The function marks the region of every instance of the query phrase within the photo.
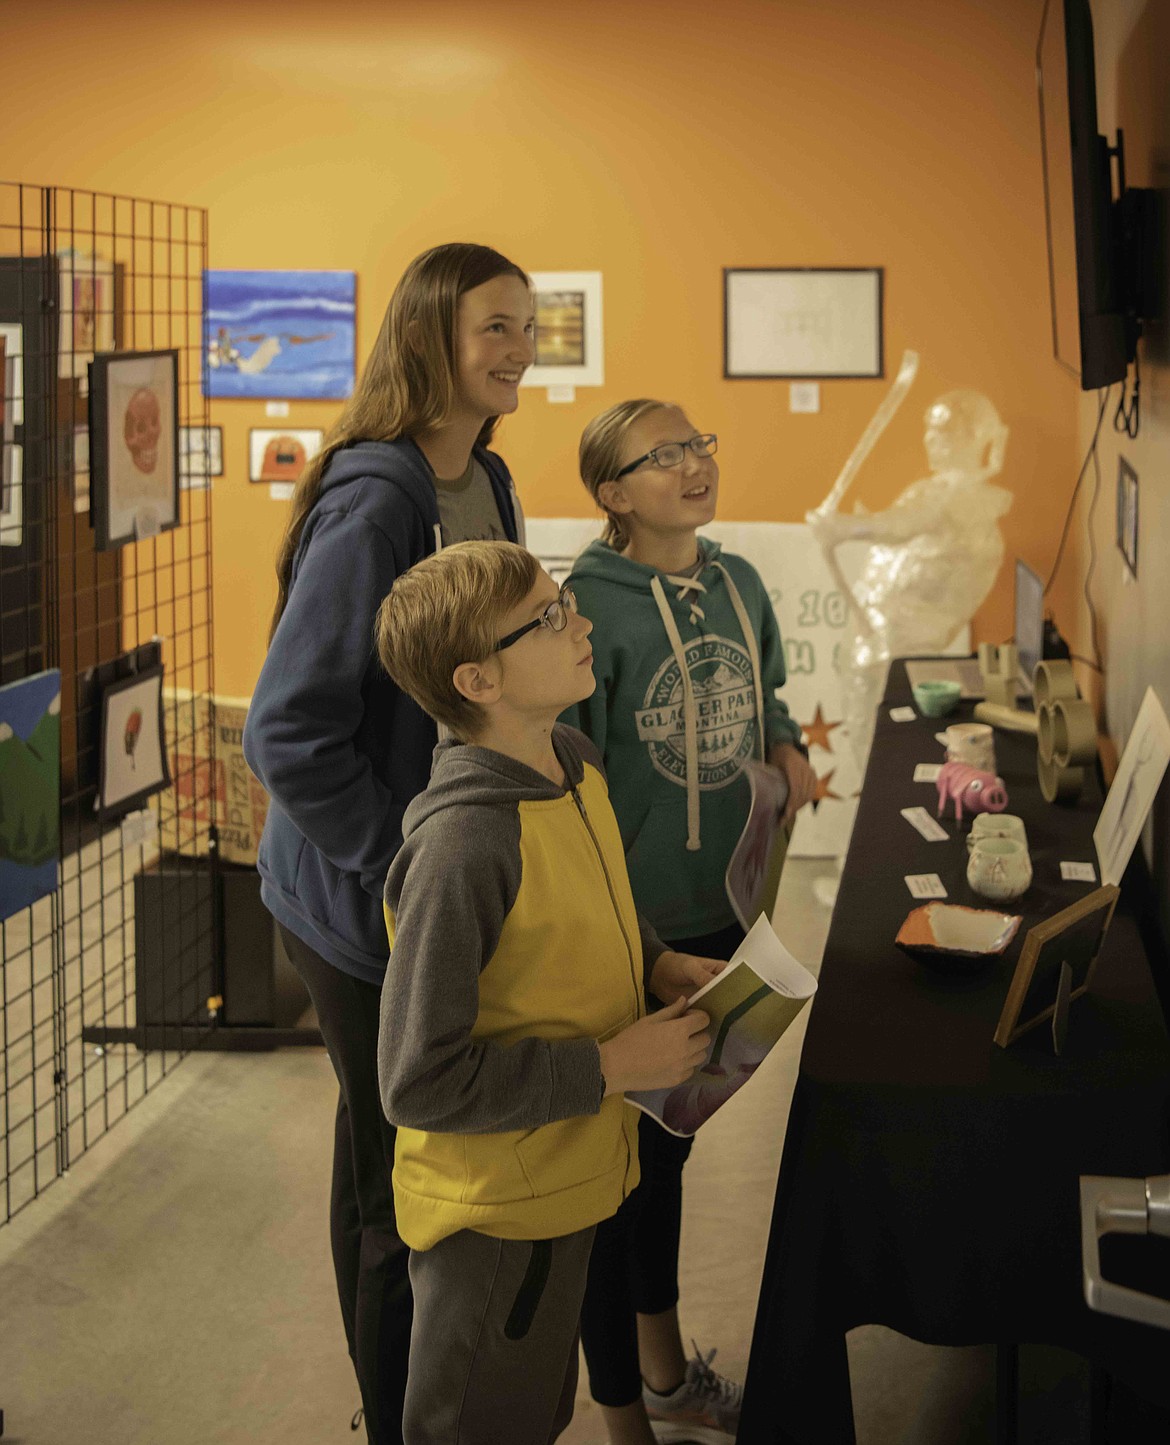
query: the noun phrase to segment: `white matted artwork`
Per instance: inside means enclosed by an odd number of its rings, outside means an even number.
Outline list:
[[[183,490],[202,489],[210,486],[210,478],[223,476],[222,437],[222,427],[209,426],[180,426],[179,432],[180,481]]]
[[[14,443],[4,442],[0,459],[0,546],[21,546],[23,539],[23,447]]]
[[[3,394],[0,409],[3,419],[5,440],[10,440],[9,431],[11,427],[22,425],[24,421],[23,392],[24,383],[23,354],[23,327],[20,323],[0,322],[0,351],[3,355],[4,362],[0,377],[0,388]]]
[[[102,695],[102,719],[99,793],[94,807],[104,814],[127,811],[141,806],[147,798],[169,786],[170,780],[165,747],[162,696],[164,669],[158,665],[107,686]]]
[[[846,850],[856,814],[860,780],[859,765],[844,722],[843,693],[838,666],[849,610],[807,525],[783,523],[715,523],[705,526],[701,533],[748,560],[759,572],[774,606],[785,647],[787,682],[778,694],[802,729],[818,779],[816,803],[800,810],[788,852],[791,856],[837,857]],[[579,553],[602,532],[599,519],[527,519],[527,545],[558,584],[567,578]],[[865,549],[842,559],[850,582],[859,575]]]
[[[86,378],[88,366],[97,353],[111,351],[115,344],[115,277],[112,263],[71,250],[58,253],[59,314],[58,373],[61,378]]]
[[[71,492],[74,512],[80,514],[88,513],[90,506],[90,444],[89,429],[87,425],[77,425],[72,429],[71,440]]]
[[[295,483],[308,463],[320,450],[324,441],[324,432],[320,429],[282,430],[266,429],[252,429],[249,433],[249,481],[255,483]]]
[[[598,271],[574,272],[532,272],[531,279],[535,294],[536,328],[535,332],[536,360],[523,377],[522,385],[550,387],[575,386],[599,386],[604,384],[604,349],[602,273]]]
[[[724,377],[728,379],[787,378],[809,380],[880,377],[884,375],[882,310],[883,272],[881,268],[728,268],[724,269]]]
[[[1170,723],[1158,697],[1151,686],[1146,692],[1094,831],[1094,839],[1101,883],[1119,885],[1140,836],[1170,759]]]
[[[179,502],[177,425],[178,353],[174,350],[150,352],[129,352],[98,356],[91,365],[90,458],[91,505],[97,549],[105,551],[177,526],[179,518]]]

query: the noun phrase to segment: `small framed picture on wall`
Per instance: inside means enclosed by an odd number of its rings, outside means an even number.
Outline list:
[[[724,273],[724,377],[728,379],[758,379],[777,378],[803,380],[879,378],[884,375],[883,342],[883,268],[776,268],[725,268]]]
[[[310,460],[317,454],[324,442],[324,432],[320,429],[285,430],[263,429],[252,429],[249,434],[249,480],[253,483],[295,483]]]
[[[97,549],[107,550],[175,528],[179,520],[178,431],[178,352],[170,350],[153,352],[125,352],[96,357],[91,366],[90,427],[90,466],[91,508]]]
[[[122,813],[142,806],[146,799],[171,785],[166,753],[162,694],[164,669],[160,664],[108,685],[102,695],[101,745],[98,808],[103,815]]]
[[[223,476],[222,428],[218,426],[187,426],[179,429],[180,482],[183,489],[199,489],[207,486],[210,478]]]

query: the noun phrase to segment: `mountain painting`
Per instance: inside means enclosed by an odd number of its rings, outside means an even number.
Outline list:
[[[54,891],[58,885],[60,774],[60,672],[53,669],[0,688],[0,919],[7,918]]]
[[[333,271],[243,271],[209,270],[204,273],[205,393],[210,398],[344,399],[352,393],[355,370],[356,273]]]

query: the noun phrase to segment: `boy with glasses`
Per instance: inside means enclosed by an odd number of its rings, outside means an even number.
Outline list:
[[[635,911],[598,754],[581,734],[555,723],[559,712],[593,692],[591,625],[527,552],[510,542],[470,542],[447,548],[405,572],[380,608],[378,654],[395,683],[454,735],[436,750],[431,782],[405,813],[403,846],[386,878],[385,911],[392,952],[382,996],[378,1067],[383,1107],[398,1131],[393,1181],[399,1232],[410,1247],[415,1309],[403,1431],[409,1444],[548,1445],[571,1419],[576,1379],[578,1320],[594,1226],[614,1213],[638,1181],[637,1124],[622,1091],[665,1086],[686,1079],[706,1052],[705,1015],[687,1009],[686,997],[723,965],[665,949]],[[646,990],[669,1006],[646,1017]]]

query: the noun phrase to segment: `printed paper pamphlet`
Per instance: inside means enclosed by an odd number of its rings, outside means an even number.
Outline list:
[[[782,819],[788,799],[787,777],[778,769],[753,760],[745,763],[743,770],[750,782],[751,798],[748,818],[728,865],[725,878],[726,891],[741,927],[747,932],[761,915],[772,918],[791,829]]]
[[[816,978],[798,962],[777,938],[767,915],[759,916],[725,970],[691,997],[691,1004],[709,1014],[711,1043],[706,1060],[687,1081],[672,1088],[627,1093],[625,1097],[677,1136],[689,1137],[747,1082],[779,1038],[793,1022],[816,990]]]

